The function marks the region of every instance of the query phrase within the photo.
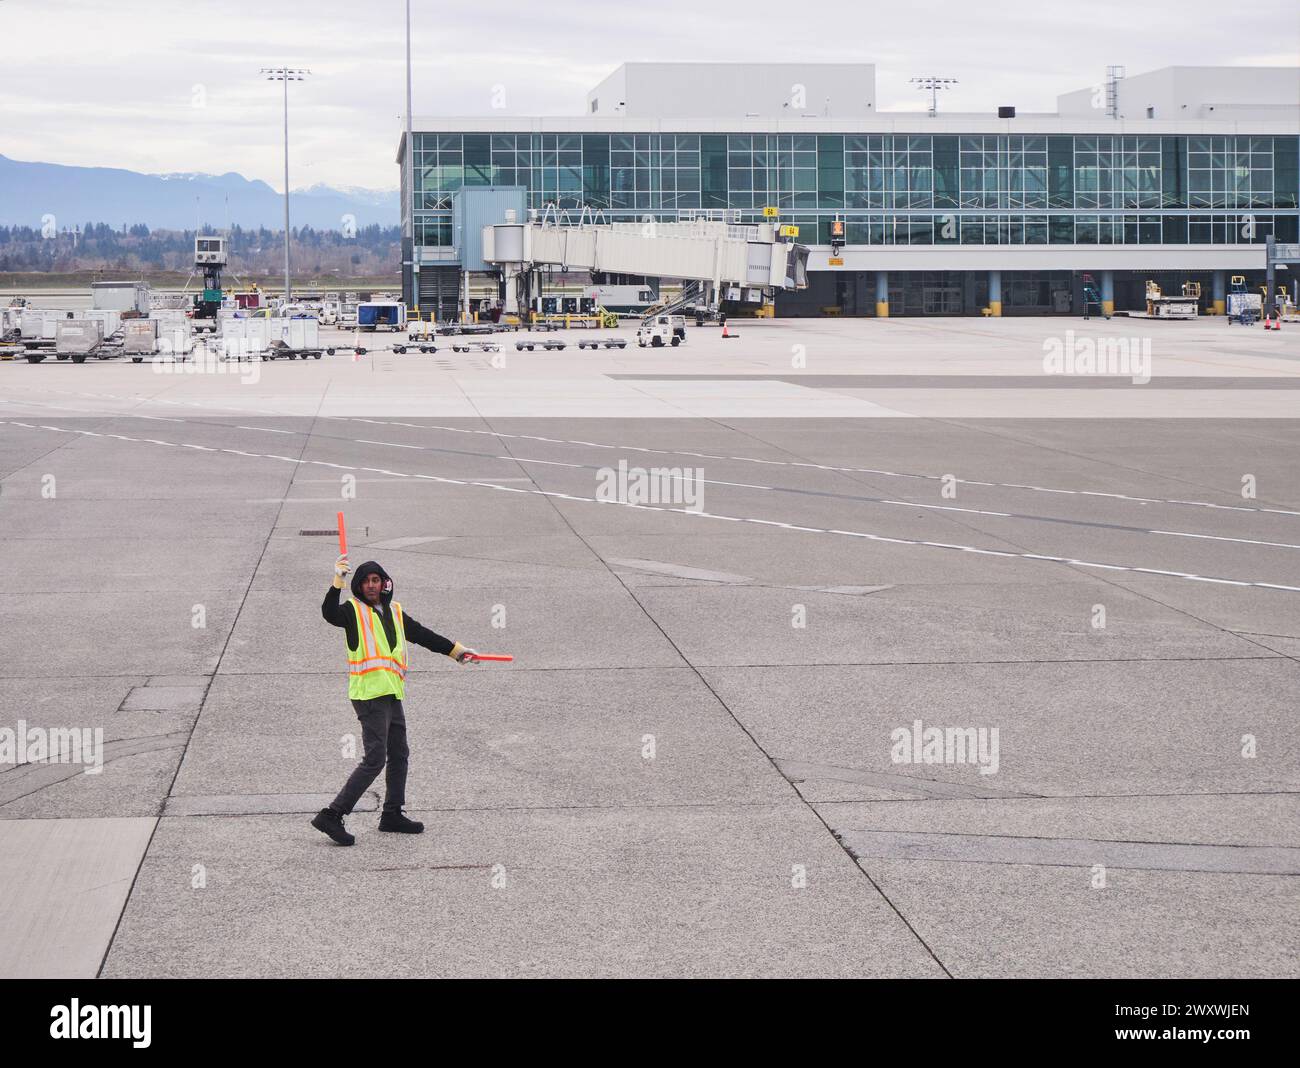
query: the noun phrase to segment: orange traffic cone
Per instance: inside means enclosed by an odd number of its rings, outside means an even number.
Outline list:
[[[738,335],[730,334],[728,326],[724,320],[722,330],[722,339],[734,339]]]

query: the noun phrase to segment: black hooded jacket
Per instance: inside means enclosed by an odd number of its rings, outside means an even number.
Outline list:
[[[393,583],[390,577],[377,562],[367,561],[356,568],[351,580],[351,593],[360,602],[367,603],[362,593],[361,582],[369,574],[378,573],[383,580],[380,605],[373,607],[380,613],[390,649],[396,640],[394,619],[390,607],[393,596]],[[322,605],[322,616],[328,623],[345,629],[349,647],[355,647],[358,641],[355,612],[341,601],[341,590],[331,584],[327,589]],[[404,629],[407,640],[442,655],[448,655],[455,646],[454,642],[422,626],[403,609]]]

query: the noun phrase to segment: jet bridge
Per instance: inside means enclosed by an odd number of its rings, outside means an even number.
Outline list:
[[[570,271],[602,272],[693,281],[707,285],[715,298],[724,285],[790,289],[806,287],[807,247],[779,239],[775,224],[738,224],[708,219],[681,222],[597,223],[583,221],[570,226],[548,218],[541,221],[512,221],[483,227],[483,261],[499,266],[506,281],[507,311],[516,311],[514,277],[547,267]]]

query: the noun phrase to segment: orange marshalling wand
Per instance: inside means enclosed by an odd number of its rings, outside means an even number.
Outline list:
[[[348,551],[345,521],[343,511],[337,512],[337,525],[340,555],[346,555]]]

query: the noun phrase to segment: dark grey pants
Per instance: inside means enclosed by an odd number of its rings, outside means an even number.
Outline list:
[[[330,807],[342,815],[349,814],[386,764],[386,790],[383,811],[400,811],[404,805],[409,753],[402,701],[391,695],[368,700],[353,700],[352,704],[362,727],[364,756]]]

